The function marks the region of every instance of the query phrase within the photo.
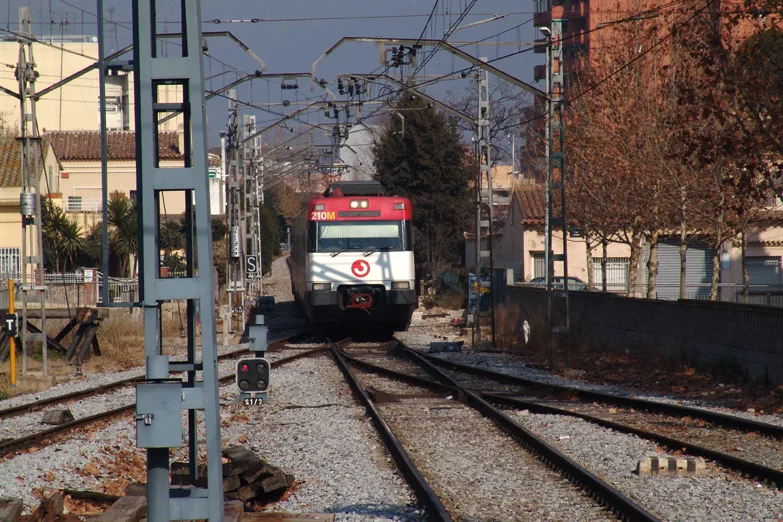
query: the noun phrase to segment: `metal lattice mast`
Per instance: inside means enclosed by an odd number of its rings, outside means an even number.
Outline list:
[[[243,219],[242,213],[244,193],[244,175],[242,171],[242,158],[239,157],[242,134],[239,122],[238,106],[236,102],[236,90],[228,90],[229,106],[229,118],[227,134],[227,156],[228,174],[226,187],[228,204],[227,208],[229,231],[228,237],[227,274],[227,295],[231,318],[237,308],[244,308],[245,292],[245,281],[243,269],[242,256],[245,249],[243,242],[244,233],[242,225]],[[241,313],[241,328],[244,332],[245,324],[244,313]],[[237,297],[240,303],[237,307]]]
[[[476,292],[476,312],[474,318],[474,322],[476,334],[475,342],[479,344],[481,340],[480,321],[481,281],[481,267],[486,264],[481,261],[486,258],[491,269],[492,262],[492,242],[491,231],[494,215],[491,170],[491,154],[489,79],[487,70],[481,69],[477,72],[478,102],[477,115],[478,155],[479,169],[477,175],[476,206],[476,279],[477,283]],[[482,238],[485,234],[487,238],[485,243],[486,250],[482,249]],[[486,176],[486,194],[484,190],[484,180]],[[486,57],[480,59],[486,62]]]
[[[29,7],[19,7],[19,56],[16,72],[19,88],[20,111],[21,181],[20,209],[22,216],[22,246],[20,267],[22,306],[21,340],[23,356],[22,372],[27,373],[27,340],[40,340],[42,344],[42,362],[44,375],[48,375],[48,356],[46,332],[46,311],[45,306],[46,294],[43,249],[41,185],[41,139],[38,132],[36,113],[35,82],[38,76],[33,55],[32,23]],[[26,332],[28,313],[31,303],[37,303],[41,316],[41,334]]]
[[[551,33],[548,37],[547,60],[547,109],[548,113],[546,151],[548,159],[546,197],[546,237],[545,241],[548,337],[547,354],[548,364],[552,364],[554,336],[562,336],[565,351],[566,365],[568,365],[570,357],[569,335],[570,317],[567,250],[568,228],[566,209],[566,169],[564,149],[564,83],[565,79],[562,55],[563,20],[556,19],[551,22]],[[563,287],[553,290],[552,280],[556,261],[563,263]],[[562,232],[562,254],[553,254],[553,230],[559,228]],[[554,310],[556,306],[562,311],[562,324],[554,325]],[[559,208],[553,202],[560,200]]]
[[[147,448],[147,519],[151,522],[205,519],[215,522],[223,521],[223,495],[214,299],[213,262],[208,181],[206,121],[203,76],[200,0],[181,0],[182,26],[182,56],[159,57],[156,48],[156,0],[133,0],[134,77],[140,277],[140,297],[144,312],[144,329],[146,360],[146,380],[137,386],[136,426],[138,447]],[[187,273],[185,278],[160,278],[160,195],[167,191],[185,192],[186,232],[185,253]],[[182,446],[181,413],[188,411],[188,437],[190,478],[195,484],[199,451],[195,411],[201,410],[206,436],[206,451],[208,471],[206,488],[172,489],[169,483],[169,448]],[[169,364],[168,357],[162,354],[161,303],[169,300],[187,300],[187,362]],[[184,166],[179,168],[160,168],[158,147],[159,117],[167,113],[182,114],[184,134]],[[158,90],[172,84],[182,86],[182,99],[174,103],[158,103]],[[197,318],[201,326],[201,353],[197,354],[196,333]],[[171,379],[171,372],[186,371],[187,380]],[[203,381],[196,381],[197,371],[202,371]]]

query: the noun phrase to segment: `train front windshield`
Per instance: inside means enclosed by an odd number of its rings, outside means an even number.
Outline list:
[[[312,251],[321,252],[364,251],[374,251],[378,250],[391,251],[399,251],[412,250],[411,229],[409,221],[337,221],[313,223],[315,229],[313,235],[315,240]]]

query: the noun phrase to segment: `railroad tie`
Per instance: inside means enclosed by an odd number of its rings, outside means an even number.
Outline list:
[[[697,457],[688,457],[684,458],[672,457],[646,457],[638,461],[636,472],[640,475],[700,475],[706,473],[706,464],[703,458]]]

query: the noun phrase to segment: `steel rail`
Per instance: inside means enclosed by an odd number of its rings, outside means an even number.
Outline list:
[[[107,384],[52,397],[21,405],[0,410],[0,419],[5,419],[37,411],[45,407],[60,403],[78,399],[81,399],[109,392],[132,384],[140,380],[142,376],[124,379]],[[218,360],[223,360],[250,353],[248,349],[243,349],[219,355]],[[182,363],[186,361],[172,360],[171,363]]]
[[[774,484],[783,487],[783,471],[768,467],[715,450],[624,424],[603,419],[593,415],[575,412],[565,409],[530,401],[488,393],[482,393],[481,397],[492,403],[515,408],[525,408],[532,412],[576,417],[608,428],[618,432],[633,434],[673,449],[683,449],[694,455],[710,459],[718,462],[725,467]]]
[[[396,348],[422,367],[442,383],[455,387],[461,391],[460,398],[467,404],[489,419],[547,465],[578,487],[585,487],[596,501],[607,507],[620,518],[627,521],[660,522],[658,518],[618,490],[548,443],[533,432],[524,427],[472,391],[459,386],[454,379],[444,373],[416,351],[401,344]]]
[[[0,419],[4,420],[13,417],[38,411],[48,406],[77,399],[82,399],[109,392],[133,384],[143,377],[131,377],[103,385],[52,397],[0,410]],[[282,350],[286,344],[294,342],[302,338],[312,335],[312,332],[306,331],[287,337],[270,341],[268,352],[274,352]],[[247,348],[218,355],[218,361],[253,353]],[[171,363],[183,363],[186,361],[172,360]]]
[[[364,406],[385,446],[396,462],[398,467],[415,493],[420,503],[424,505],[430,512],[431,519],[446,522],[451,522],[452,519],[429,484],[417,468],[378,410],[347,365],[343,355],[334,345],[330,351],[337,365],[344,375],[357,400]]]
[[[537,413],[573,416],[624,433],[630,433],[655,442],[672,449],[685,449],[691,454],[719,462],[725,468],[739,472],[783,487],[783,472],[715,450],[630,426],[601,418],[535,402],[493,393],[478,393],[479,396],[489,402],[515,408],[524,408]],[[455,396],[459,396],[460,390],[452,386],[448,386],[439,382],[407,374],[372,364],[343,354],[343,356],[353,364],[365,370],[409,383],[426,387],[436,390],[444,389],[454,392]]]
[[[434,365],[475,375],[486,377],[504,383],[527,387],[548,388],[568,393],[572,396],[576,395],[580,399],[590,402],[599,402],[671,415],[696,417],[717,424],[732,428],[758,432],[779,438],[783,438],[783,427],[719,412],[715,412],[694,407],[666,403],[616,395],[594,391],[590,391],[564,385],[545,383],[525,378],[442,359],[426,354],[417,354]]]
[[[104,412],[73,420],[39,432],[0,443],[0,458],[7,457],[9,453],[30,447],[43,440],[55,435],[62,434],[75,428],[103,420],[107,420],[135,409],[136,402]],[[307,357],[320,354],[330,348],[326,344],[320,347],[277,360],[269,364],[273,368],[277,368],[285,364]],[[219,378],[219,384],[224,385],[235,380],[235,374],[230,374]]]

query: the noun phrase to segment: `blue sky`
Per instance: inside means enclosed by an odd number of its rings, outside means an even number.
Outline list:
[[[250,47],[266,64],[268,72],[309,72],[314,61],[343,36],[419,38],[435,0],[399,0],[392,2],[373,0],[294,0],[283,1],[202,0],[203,30],[229,30]],[[31,7],[37,34],[59,33],[96,34],[95,0],[11,0],[7,12],[0,11],[0,27],[16,30],[19,5]],[[538,34],[532,23],[533,0],[514,1],[479,0],[461,25],[490,18],[494,14],[510,14],[502,19],[454,32],[450,42],[471,42],[512,29],[489,42],[531,42]],[[205,60],[205,76],[228,72],[207,82],[207,89],[216,89],[237,77],[233,69],[251,74],[260,66],[228,39],[209,39],[209,54],[215,58]],[[378,49],[372,43],[348,43],[325,59],[318,67],[317,76],[332,81],[338,73],[370,73],[380,66]],[[240,100],[256,103],[300,102],[308,98],[318,99],[322,93],[318,90],[311,92],[309,81],[299,80],[299,91],[281,90],[279,81],[256,81],[243,85],[237,93]],[[105,0],[106,16],[118,23],[106,23],[107,48],[130,44],[130,2],[126,0]],[[470,1],[466,0],[441,0],[424,36],[438,40]],[[523,81],[532,82],[533,65],[544,63],[543,55],[525,52],[492,64]],[[207,103],[210,142],[218,143],[218,132],[226,126],[227,100],[218,97]],[[426,76],[442,75],[469,65],[440,50],[419,74]],[[464,51],[492,59],[529,47],[521,44],[501,46],[465,46]],[[176,31],[175,20],[179,1],[159,0],[160,30]],[[428,87],[428,94],[445,99],[447,89],[457,91],[468,88],[469,78],[444,82]],[[259,122],[270,122],[279,117],[262,110],[250,109],[245,113],[254,114]],[[256,23],[208,23],[213,19],[255,19],[274,20]],[[369,19],[280,21],[293,18],[351,17],[370,17]],[[322,116],[320,111],[302,119],[315,124]],[[292,107],[273,106],[268,109],[281,113],[289,113]],[[302,123],[291,122],[291,126],[305,128]]]

